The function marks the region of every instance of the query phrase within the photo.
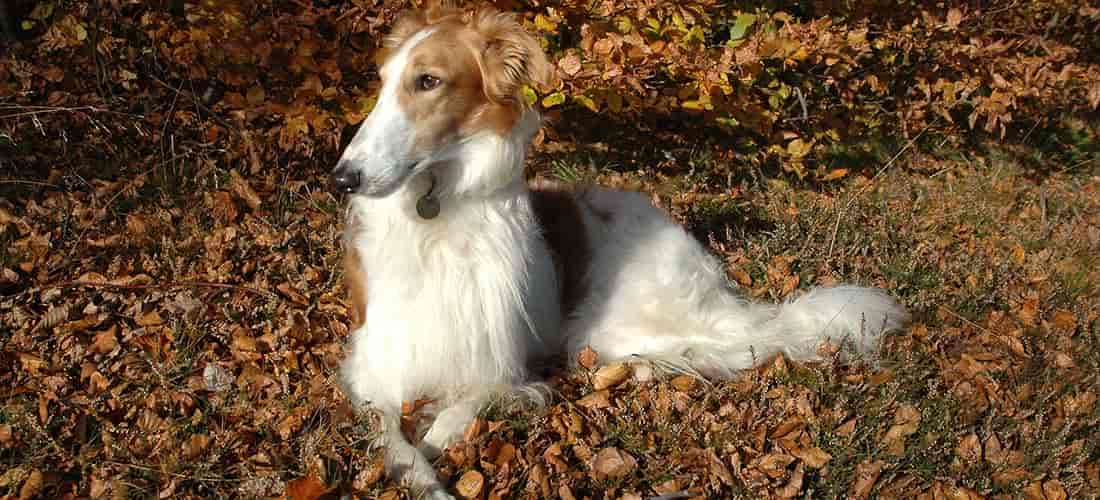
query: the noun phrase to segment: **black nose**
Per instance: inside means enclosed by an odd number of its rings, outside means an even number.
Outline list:
[[[331,183],[334,189],[340,192],[347,193],[354,193],[360,185],[360,176],[358,171],[345,164],[339,164],[331,174]]]

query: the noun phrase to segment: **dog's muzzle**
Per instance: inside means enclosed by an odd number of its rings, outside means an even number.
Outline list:
[[[347,163],[340,162],[330,175],[330,181],[332,186],[336,191],[349,194],[356,192],[361,183],[361,177],[358,170],[350,167]]]

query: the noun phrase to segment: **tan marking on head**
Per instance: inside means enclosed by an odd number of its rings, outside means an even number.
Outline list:
[[[437,8],[404,15],[386,38],[386,47],[396,48],[420,31],[430,27],[433,32],[409,51],[404,68],[385,68],[383,78],[398,78],[398,103],[415,130],[414,150],[422,157],[450,143],[486,131],[507,136],[527,106],[521,94],[522,86],[530,82],[544,83],[549,79],[551,68],[537,41],[511,16],[492,9],[484,9],[467,16],[457,9]],[[426,90],[417,83],[427,77],[438,80],[438,86]]]
[[[351,322],[351,330],[357,329],[364,324],[368,297],[367,292],[367,276],[358,251],[353,245],[346,248],[343,262],[345,287],[351,301],[351,306],[349,312],[349,318]]]
[[[530,183],[533,208],[544,238],[550,248],[560,285],[560,303],[563,316],[571,314],[586,292],[585,276],[591,253],[587,239],[580,207],[573,191],[557,183],[544,180],[537,180]]]

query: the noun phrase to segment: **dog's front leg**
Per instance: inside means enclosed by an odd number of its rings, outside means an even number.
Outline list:
[[[430,458],[438,457],[447,447],[461,440],[467,427],[483,407],[486,398],[480,397],[469,397],[440,411],[422,441],[419,447],[420,452]]]
[[[383,412],[383,431],[382,442],[385,447],[385,466],[388,476],[395,481],[407,485],[414,494],[414,498],[424,498],[432,500],[453,500],[454,498],[439,481],[435,471],[428,459],[404,437],[400,429],[400,413],[392,409],[388,409]]]

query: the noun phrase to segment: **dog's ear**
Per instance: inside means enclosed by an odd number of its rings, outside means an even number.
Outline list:
[[[545,86],[550,84],[553,75],[552,68],[537,40],[526,31],[512,15],[491,9],[482,9],[475,14],[472,21],[472,26],[483,38],[485,43],[482,52],[485,91],[488,97],[496,102],[509,104],[521,102],[520,90],[522,86],[531,83]]]

